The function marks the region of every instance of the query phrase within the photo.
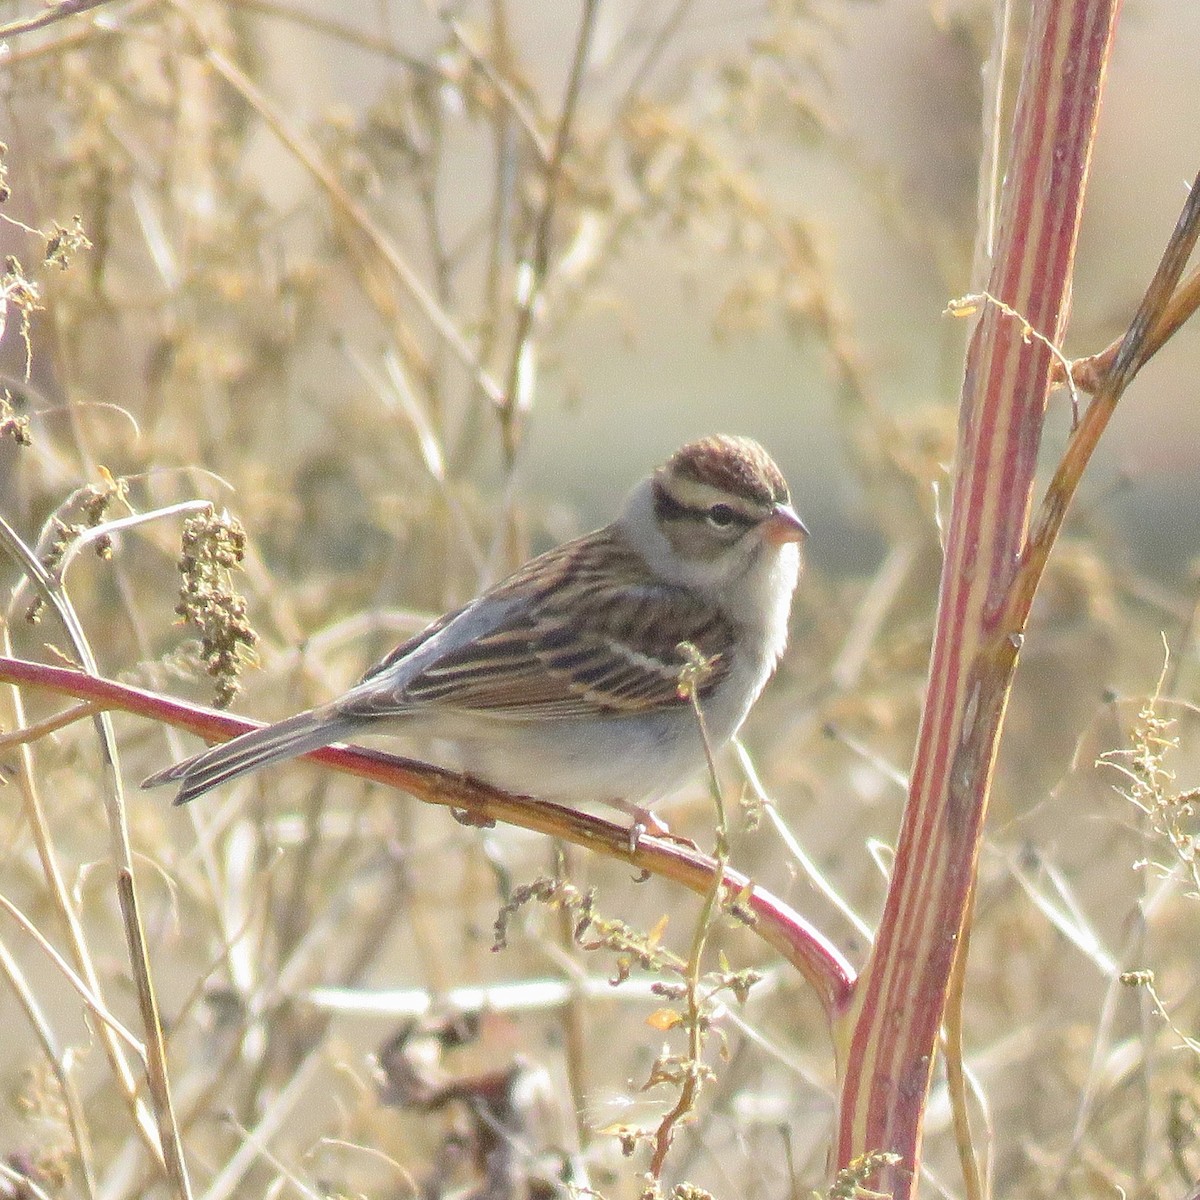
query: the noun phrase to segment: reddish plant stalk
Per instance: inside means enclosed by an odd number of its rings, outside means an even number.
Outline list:
[[[988,303],[971,338],[964,374],[955,477],[930,674],[911,784],[885,909],[870,959],[836,1028],[840,1089],[833,1163],[839,1170],[869,1151],[894,1151],[901,1162],[876,1174],[874,1186],[902,1199],[913,1192],[920,1159],[921,1123],[952,968],[969,909],[994,761],[1022,631],[1005,623],[1006,601],[1024,548],[1050,377],[1051,351],[1042,341],[1026,337],[1022,322]],[[1066,324],[1074,253],[1103,80],[1120,0],[1035,0],[1018,101],[989,293],[1020,314],[1037,333],[1057,343]]]
[[[333,745],[308,753],[303,758],[405,791],[423,801],[463,811],[471,821],[507,823],[550,835],[627,862],[647,872],[681,884],[704,896],[712,889],[715,864],[707,855],[648,835],[631,845],[627,826],[558,804],[512,795],[465,776],[373,749]],[[197,706],[76,670],[0,656],[0,682],[42,689],[92,703],[101,711],[120,710],[183,729],[213,741],[222,741],[260,725],[234,715]],[[847,1006],[854,977],[850,964],[827,938],[787,905],[737,871],[727,868],[723,874],[725,903],[737,903],[748,912],[757,933],[800,971],[820,1000],[831,1022]]]

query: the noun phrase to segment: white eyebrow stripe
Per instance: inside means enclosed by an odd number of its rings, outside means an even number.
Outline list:
[[[755,519],[762,516],[765,505],[752,497],[727,491],[704,482],[685,477],[671,480],[666,486],[667,493],[675,502],[688,509],[703,513],[715,503],[725,503],[748,519]]]

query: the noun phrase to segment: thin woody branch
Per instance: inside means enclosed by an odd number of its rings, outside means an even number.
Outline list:
[[[681,884],[703,896],[711,890],[716,864],[708,856],[646,835],[631,847],[628,827],[556,804],[515,796],[468,777],[383,752],[355,747],[329,746],[304,756],[312,761],[404,791],[425,802],[463,811],[471,823],[506,823],[558,837]],[[254,728],[257,723],[73,670],[0,656],[0,682],[36,687],[87,701],[104,710],[118,709],[165,723],[213,741],[222,741]],[[812,986],[830,1018],[846,1007],[855,975],[849,963],[825,937],[789,907],[740,873],[725,869],[724,889],[728,899],[740,902],[753,914],[756,932],[795,966]]]
[[[1136,370],[1140,370],[1195,313],[1200,306],[1200,268],[1181,284],[1162,307],[1152,327],[1144,331],[1139,340],[1139,351],[1136,361]],[[1094,396],[1105,387],[1118,353],[1127,336],[1123,334],[1102,351],[1070,362],[1070,377],[1076,388]],[[1065,382],[1065,373],[1056,362],[1052,377],[1053,384]],[[1199,178],[1192,186],[1188,202],[1195,196]]]
[[[13,37],[32,32],[68,18],[82,14],[111,2],[111,0],[57,0],[56,3],[47,4],[41,11],[29,17],[17,19],[0,26],[0,38]]]
[[[1095,394],[1056,469],[1038,513],[1009,596],[1003,627],[1005,637],[1022,635],[1047,560],[1082,475],[1121,397],[1140,369],[1200,303],[1200,272],[1194,273],[1181,288],[1179,281],[1200,237],[1200,176],[1196,178],[1157,270],[1124,336],[1100,357],[1106,361],[1096,381]]]

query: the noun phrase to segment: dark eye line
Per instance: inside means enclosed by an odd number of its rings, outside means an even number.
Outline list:
[[[680,503],[661,486],[656,486],[654,494],[654,505],[656,514],[660,520],[667,521],[686,519],[692,515],[692,511]]]
[[[709,523],[725,529],[736,527],[745,530],[757,525],[761,518],[756,515],[747,513],[728,504],[718,503],[708,507],[704,514]]]
[[[656,514],[662,521],[687,521],[700,522],[727,530],[739,525],[744,531],[758,523],[758,518],[746,514],[730,505],[719,502],[715,504],[702,507],[693,507],[681,503],[668,493],[666,489],[658,488],[654,496]],[[713,521],[712,516],[716,510],[720,510],[723,517],[729,518],[723,522]]]

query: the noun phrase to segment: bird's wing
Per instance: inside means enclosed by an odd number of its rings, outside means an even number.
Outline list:
[[[600,554],[595,534],[539,558],[474,604],[448,617],[396,650],[335,706],[340,714],[354,719],[401,714],[422,707],[515,719],[554,719],[641,713],[687,703],[679,692],[680,674],[687,660],[678,643],[691,642],[711,665],[697,685],[703,699],[731,669],[732,625],[719,608],[683,589],[652,578],[639,557],[609,541]],[[490,604],[503,614],[495,624],[486,623]],[[479,631],[459,636],[457,624],[465,630],[478,623]]]

